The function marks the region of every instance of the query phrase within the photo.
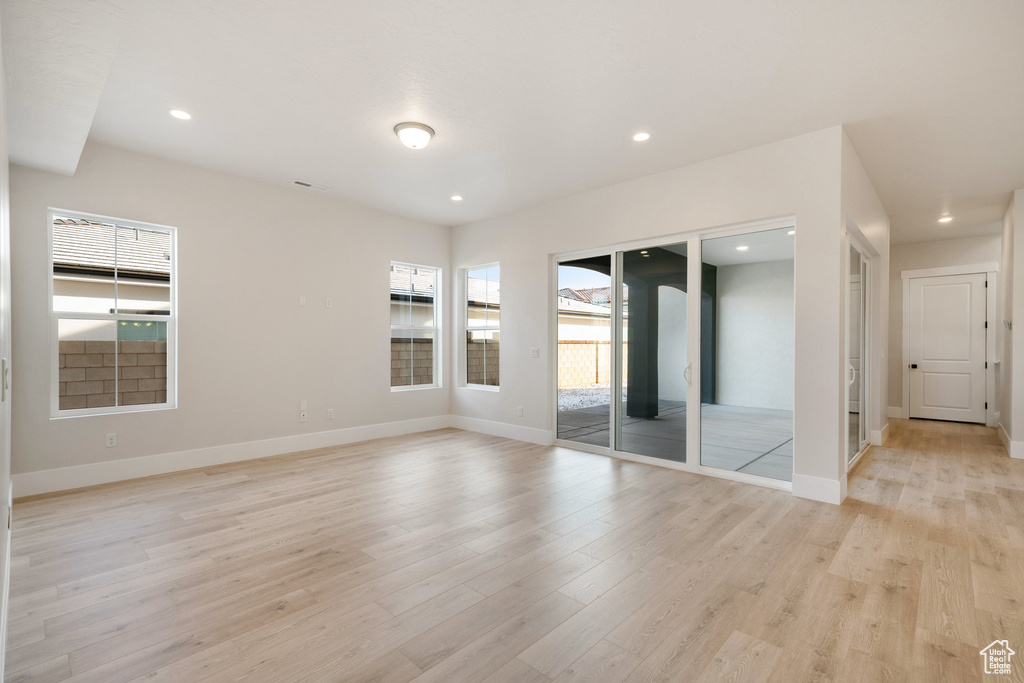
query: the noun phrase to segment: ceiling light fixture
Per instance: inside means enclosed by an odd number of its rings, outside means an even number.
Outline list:
[[[736,247],[737,252],[738,251],[745,252],[749,250],[749,246],[745,245],[741,245]]]
[[[425,124],[413,122],[405,122],[397,124],[394,128],[394,131],[402,143],[407,147],[414,149],[421,149],[427,146],[434,134],[434,130]]]
[[[943,223],[947,223],[952,221],[954,217],[950,216],[942,216],[938,221],[938,222]]]
[[[169,112],[171,116],[180,120],[189,120],[193,117],[189,113],[183,110],[177,109],[173,109]]]
[[[639,132],[633,136],[633,140],[637,142],[643,142],[649,140],[650,134],[646,132]]]
[[[451,196],[451,200],[455,202],[461,202],[464,198],[460,195],[456,194]]]
[[[789,230],[787,233],[787,235],[791,236],[795,235],[795,230]]]

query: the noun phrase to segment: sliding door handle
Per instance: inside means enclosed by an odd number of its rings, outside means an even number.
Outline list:
[[[688,363],[684,370],[684,378],[688,386],[692,386],[691,377],[691,365]]]
[[[9,370],[7,357],[0,359],[0,375],[3,375],[0,379],[0,402],[6,401],[6,395],[9,388],[8,379]]]

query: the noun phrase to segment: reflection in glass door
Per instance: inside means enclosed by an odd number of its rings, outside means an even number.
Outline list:
[[[617,253],[618,275],[622,293],[622,346],[620,358],[622,393],[621,408],[617,413],[615,448],[620,451],[686,463],[686,406],[689,371],[687,359],[687,244],[679,243]]]
[[[557,324],[557,438],[607,448],[610,442],[612,352],[611,347],[612,294],[611,255],[597,256],[558,263]]]
[[[867,446],[868,436],[866,414],[864,410],[867,404],[867,370],[866,366],[867,312],[868,261],[852,242],[849,257],[849,277],[847,285],[847,328],[849,336],[848,345],[847,383],[848,387],[848,437],[847,460],[850,465]]]
[[[705,466],[791,482],[793,468],[794,330],[794,227],[701,240],[702,270],[700,460]]]

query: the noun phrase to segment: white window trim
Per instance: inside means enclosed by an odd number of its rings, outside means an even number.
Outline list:
[[[488,326],[470,326],[468,320],[468,280],[470,271],[484,270],[494,267],[499,268],[499,285],[500,283],[500,262],[492,262],[464,268],[461,280],[462,285],[461,300],[461,318],[462,328],[460,338],[460,386],[468,389],[496,393],[500,392],[500,350],[499,354],[499,385],[487,385],[471,383],[468,380],[468,350],[465,342],[468,331],[500,331],[501,327],[500,320],[497,328]]]
[[[438,389],[443,387],[441,371],[443,367],[441,360],[443,355],[442,324],[442,289],[443,271],[441,267],[391,260],[390,266],[402,266],[416,269],[421,268],[434,271],[434,298],[433,327],[412,326],[399,326],[389,325],[389,334],[388,338],[389,348],[388,356],[390,360],[390,349],[391,331],[398,329],[432,330],[434,343],[433,364],[433,384],[398,386],[391,386],[390,390],[397,393],[402,392]],[[388,299],[390,307],[390,280],[388,290]],[[391,377],[389,368],[389,382]]]
[[[49,322],[50,366],[50,419],[62,419],[105,415],[177,409],[177,273],[177,231],[176,227],[49,207],[47,214],[47,238],[46,265]],[[121,320],[153,321],[157,316],[93,313],[59,312],[53,309],[53,223],[55,215],[166,232],[171,234],[170,315],[158,317],[159,321],[167,324],[166,372],[167,376],[166,399],[165,403],[66,410],[59,410],[59,346],[58,319]]]

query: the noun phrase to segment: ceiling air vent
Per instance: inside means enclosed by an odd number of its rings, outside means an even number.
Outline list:
[[[294,180],[294,184],[301,187],[315,190],[323,192],[326,192],[330,190],[330,188],[298,180]]]

